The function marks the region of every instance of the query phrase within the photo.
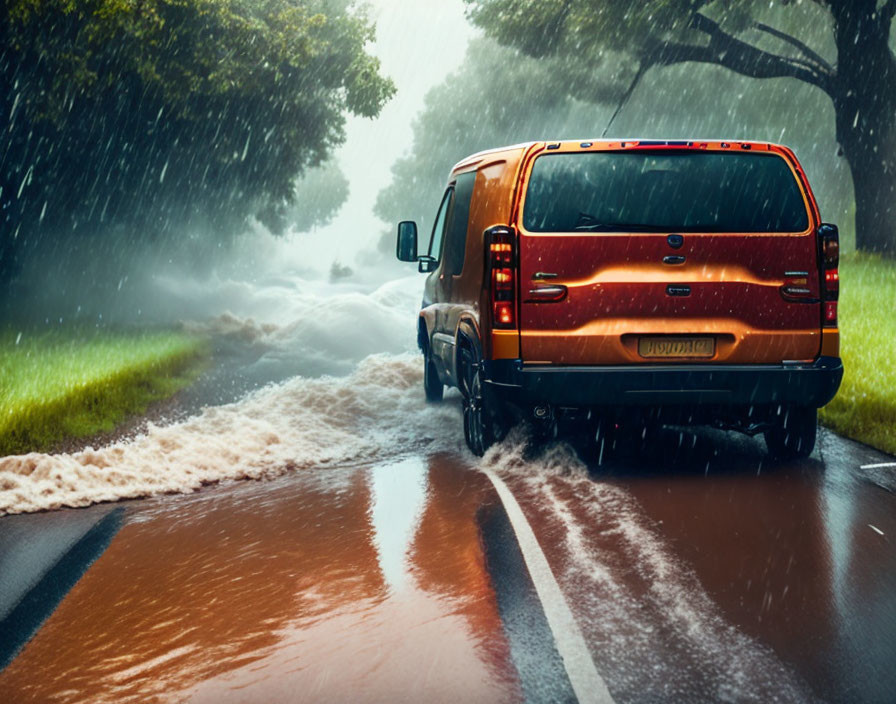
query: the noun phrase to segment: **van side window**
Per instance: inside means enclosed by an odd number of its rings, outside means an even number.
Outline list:
[[[459,275],[463,269],[466,247],[467,232],[473,191],[476,178],[476,171],[459,175],[455,183],[453,205],[449,211],[445,257],[445,271],[452,275]]]
[[[448,213],[451,209],[454,193],[454,187],[450,186],[446,191],[444,195],[436,218],[431,237],[428,254],[437,261],[441,260],[443,237]]]

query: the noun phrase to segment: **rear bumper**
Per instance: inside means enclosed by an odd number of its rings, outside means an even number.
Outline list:
[[[776,404],[790,404],[820,408],[834,397],[842,381],[843,367],[840,357],[821,356],[813,363],[788,363],[773,365],[715,365],[695,364],[589,367],[556,367],[545,365],[523,365],[520,360],[494,360],[485,362],[485,376],[492,389],[506,399],[522,403],[547,403],[564,406],[591,406],[718,405],[745,406]]]

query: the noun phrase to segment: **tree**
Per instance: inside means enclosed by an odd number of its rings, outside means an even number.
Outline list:
[[[8,120],[0,134],[0,282],[40,245],[61,251],[76,248],[83,234],[128,232],[131,240],[164,243],[194,226],[226,238],[249,214],[284,208],[294,201],[298,179],[307,170],[323,163],[344,139],[344,113],[374,117],[395,89],[379,72],[378,60],[365,53],[365,44],[373,38],[373,25],[351,0],[0,0],[0,111]]]
[[[279,235],[289,231],[300,233],[309,232],[330,223],[344,203],[349,193],[349,181],[335,161],[331,160],[304,172],[295,184],[291,199],[270,202],[267,207],[258,213],[260,221],[275,234]]]
[[[856,206],[856,247],[896,255],[896,56],[891,48],[891,25],[896,9],[896,0],[783,0],[777,4],[750,0],[654,0],[649,2],[617,0],[466,0],[472,20],[500,42],[519,48],[529,55],[566,57],[575,64],[601,70],[606,80],[618,88],[623,102],[646,73],[654,68],[693,62],[717,65],[751,78],[790,78],[815,87],[831,99],[834,108],[837,139],[852,172]],[[625,59],[621,69],[605,70],[606,64],[616,56]]]

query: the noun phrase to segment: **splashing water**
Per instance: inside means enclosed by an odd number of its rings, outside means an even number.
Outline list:
[[[676,553],[624,485],[595,479],[573,449],[566,443],[551,444],[536,458],[527,451],[528,437],[516,428],[504,442],[489,449],[482,462],[505,479],[519,500],[543,513],[545,534],[556,535],[563,552],[553,556],[563,567],[558,577],[567,592],[575,595],[571,602],[600,669],[612,681],[621,700],[640,698],[644,691],[662,693],[662,700],[693,701],[711,692],[714,701],[801,702],[814,700],[808,685],[779,660],[771,650],[729,623],[692,570],[676,557]],[[697,681],[703,689],[692,689]]]
[[[151,426],[144,436],[104,448],[56,455],[34,453],[0,459],[0,513],[17,513],[173,492],[190,492],[206,484],[228,480],[276,476],[290,470],[380,459],[414,449],[459,449],[463,442],[457,404],[427,405],[421,392],[422,372],[419,356],[379,354],[364,359],[353,374],[342,378],[295,378],[282,384],[265,388],[237,403],[208,409],[184,422],[164,427]]]

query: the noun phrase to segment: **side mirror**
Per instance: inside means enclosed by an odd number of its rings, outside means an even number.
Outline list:
[[[417,251],[417,226],[415,222],[411,221],[403,221],[398,224],[398,231],[396,253],[397,258],[401,261],[406,262],[415,262],[418,260]]]
[[[418,272],[423,273],[428,273],[433,271],[438,267],[438,262],[435,258],[428,255],[420,255],[418,258],[419,262],[418,267]]]

